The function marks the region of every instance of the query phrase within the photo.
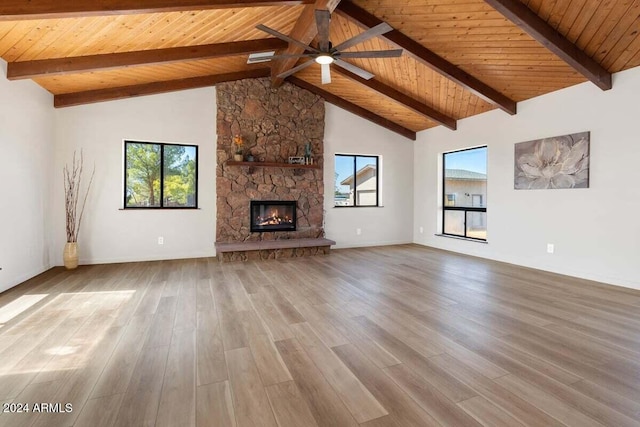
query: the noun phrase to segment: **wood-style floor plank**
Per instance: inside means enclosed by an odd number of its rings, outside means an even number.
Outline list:
[[[405,366],[401,364],[384,369],[384,372],[410,396],[426,411],[443,426],[460,426],[481,427],[481,425],[468,415],[428,382]]]
[[[115,425],[155,425],[164,376],[169,346],[160,347],[156,346],[143,348],[135,367],[116,419]]]
[[[318,426],[308,406],[297,387],[293,381],[288,381],[267,387],[267,393],[275,414],[279,427],[299,427],[301,426],[310,427]]]
[[[169,351],[165,371],[156,425],[158,427],[186,426],[184,427],[196,426],[196,367],[195,330],[176,328]]]
[[[329,256],[229,263],[200,259],[83,266],[72,272],[57,267],[0,295],[0,402],[72,403],[73,413],[0,413],[1,427],[247,426],[399,426],[519,426],[640,427],[640,292],[414,245],[334,250]]]
[[[227,427],[236,427],[235,417],[231,393],[231,389],[227,380],[221,382],[198,386],[197,391],[196,416],[196,423],[197,427],[208,427],[212,426]]]
[[[578,425],[586,427],[602,427],[602,425],[591,418],[583,414],[578,410],[550,396],[538,388],[533,386],[514,375],[507,375],[500,378],[496,381],[498,383],[508,390],[538,407],[548,414],[567,425]]]
[[[291,325],[296,337],[326,379],[337,392],[357,422],[361,423],[387,415],[388,413],[369,391],[320,339],[307,323]]]
[[[395,383],[373,364],[352,344],[335,347],[333,350],[343,363],[348,367],[383,406],[390,415],[374,419],[361,425],[370,427],[391,425],[398,426],[412,426],[437,425],[437,421],[425,411],[410,397],[399,388]]]
[[[267,386],[292,380],[291,376],[275,346],[268,335],[264,334],[257,334],[250,337],[250,348],[262,380],[263,385]]]
[[[504,427],[526,427],[526,425],[522,423],[480,395],[459,403],[457,404],[466,411],[483,425],[487,426]]]
[[[226,380],[228,378],[220,325],[217,314],[214,307],[213,309],[199,312],[197,314],[196,343],[197,359],[197,383],[199,386],[209,384]]]
[[[295,338],[276,342],[276,346],[289,370],[302,396],[312,413],[314,418],[319,426],[323,427],[338,426],[357,426],[358,424],[344,405],[342,401]]]
[[[258,427],[266,427],[277,426],[273,413],[251,352],[248,348],[240,348],[233,350],[227,351],[225,355],[227,363],[237,423],[239,427],[251,426]]]
[[[89,399],[85,404],[74,426],[77,427],[109,427],[114,425],[118,411],[124,397],[124,393],[119,394],[115,394]]]

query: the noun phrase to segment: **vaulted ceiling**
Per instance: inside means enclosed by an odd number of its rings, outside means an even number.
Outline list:
[[[640,0],[306,0],[300,1],[140,0],[3,0],[0,5],[0,56],[8,62],[7,77],[11,80],[30,78],[54,95],[54,105],[60,107],[205,86],[241,78],[271,76],[275,86],[283,83],[276,75],[295,66],[297,58],[247,65],[249,53],[271,51],[298,53],[302,51],[255,28],[260,23],[311,45],[317,33],[314,18],[315,9],[332,10],[330,38],[335,45],[384,21],[394,30],[355,46],[348,51],[404,49],[401,58],[344,59],[376,75],[367,81],[332,65],[332,84],[321,85],[319,67],[311,66],[286,79],[323,96],[331,102],[414,140],[415,132],[440,125],[455,129],[457,120],[498,108],[506,114],[517,114],[517,102],[587,81],[607,91],[611,86],[611,74],[640,65]]]

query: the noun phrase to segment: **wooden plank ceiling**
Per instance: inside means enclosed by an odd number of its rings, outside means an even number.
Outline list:
[[[413,139],[416,132],[440,125],[455,129],[457,120],[498,108],[515,115],[517,102],[590,80],[605,90],[611,86],[610,74],[640,65],[640,0],[599,1],[595,0],[392,0],[215,1],[194,0],[174,2],[151,0],[140,10],[135,0],[76,1],[10,0],[0,4],[0,55],[8,64],[9,79],[30,78],[54,95],[57,107],[215,84],[221,80],[263,75],[286,70],[296,65],[295,60],[247,65],[249,52],[287,49],[287,44],[254,28],[261,23],[290,36],[311,42],[316,33],[312,12],[317,8],[333,11],[329,35],[334,46],[383,21],[391,25],[393,31],[352,47],[349,51],[405,49],[400,58],[346,60],[376,75],[372,81],[365,81],[332,65],[332,84],[320,84],[320,67],[314,64],[289,79],[318,92],[328,100]]]

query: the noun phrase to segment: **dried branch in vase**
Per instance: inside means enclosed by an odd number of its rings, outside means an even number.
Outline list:
[[[77,242],[78,236],[87,198],[95,173],[95,164],[91,176],[82,200],[82,204],[78,217],[78,203],[81,190],[81,185],[83,169],[83,154],[81,149],[79,160],[76,157],[76,153],[74,150],[72,165],[65,165],[63,169],[64,186],[65,194],[65,203],[66,225],[67,242]]]

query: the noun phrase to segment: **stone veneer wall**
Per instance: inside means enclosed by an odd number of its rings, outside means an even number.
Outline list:
[[[323,224],[324,214],[323,208],[324,188],[322,167],[325,111],[323,99],[302,88],[286,83],[276,89],[272,88],[270,79],[264,77],[217,84],[217,223],[216,242],[228,242],[301,238],[315,238],[324,236]],[[297,232],[276,232],[250,233],[249,200],[297,200]],[[289,156],[303,156],[306,142],[311,142],[314,164],[320,165],[320,169],[300,169],[273,167],[259,167],[259,161],[287,163]],[[230,166],[225,163],[233,158],[232,139],[235,134],[243,135],[245,156],[251,153],[257,161],[256,166]]]

